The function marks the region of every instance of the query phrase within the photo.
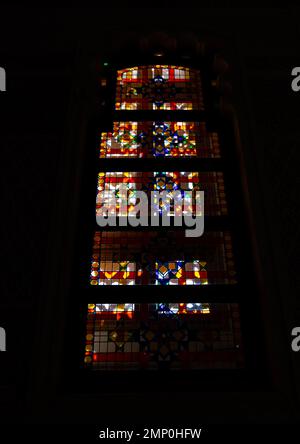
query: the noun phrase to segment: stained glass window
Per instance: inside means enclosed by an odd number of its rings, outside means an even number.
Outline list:
[[[104,132],[101,134],[100,151],[100,158],[115,158],[130,157],[134,158],[161,157],[189,157],[216,158],[220,157],[220,151],[218,135],[216,132],[208,132],[204,122],[181,122],[157,121],[153,122],[149,121],[131,122],[114,122],[113,128],[113,132]]]
[[[199,71],[184,67],[165,65],[152,65],[129,68],[118,71],[117,82],[116,102],[115,106],[116,110],[203,110],[203,104],[202,91]]]
[[[179,370],[183,369],[230,368],[239,368],[243,366],[243,359],[240,347],[240,329],[239,310],[237,304],[174,303],[158,303],[154,304],[88,304],[88,315],[85,352],[85,363],[93,369],[104,370],[131,370],[142,369],[146,370],[167,369]]]
[[[94,240],[90,282],[91,285],[196,285],[219,284],[231,284],[236,283],[234,263],[232,257],[231,235],[227,232],[207,232],[199,238],[186,238],[182,232],[170,231],[161,233],[156,231],[138,232],[123,231],[105,232],[95,232]]]
[[[200,71],[186,67],[160,64],[122,69],[117,72],[116,94],[112,130],[101,132],[100,139],[96,207],[97,216],[136,217],[135,207],[139,202],[139,191],[144,191],[156,214],[162,215],[167,210],[168,217],[177,215],[177,204],[184,197],[188,206],[182,209],[193,215],[205,215],[212,225],[199,237],[185,237],[185,228],[166,227],[162,230],[151,226],[133,229],[113,227],[94,231],[89,284],[94,287],[92,300],[88,307],[84,363],[87,368],[95,370],[149,370],[166,369],[179,370],[240,368],[244,366],[241,342],[239,304],[235,303],[189,302],[192,293],[197,292],[200,302],[204,295],[233,290],[238,280],[236,273],[225,192],[223,162],[217,161],[221,156],[218,124],[208,122],[204,106]],[[123,301],[133,299],[123,295],[133,295],[133,286],[180,286],[173,298],[185,302],[147,302],[115,303],[112,291],[107,288],[104,292],[95,286],[124,286],[121,292]],[[169,204],[150,197],[151,191],[166,192],[170,198]],[[204,211],[195,207],[195,193],[204,190]],[[141,166],[140,171],[113,171],[119,168],[123,170],[132,164]],[[156,287],[155,293],[168,294],[171,289]],[[189,157],[193,163],[193,171],[186,171],[186,165],[191,163]],[[125,162],[126,158],[140,159]],[[149,159],[156,159],[157,167]],[[183,286],[200,286],[192,289]]]
[[[148,195],[150,203],[150,191],[156,191],[160,192],[167,191],[170,201],[167,208],[158,198],[154,198],[153,203],[153,210],[159,213],[164,209],[170,216],[174,216],[176,207],[185,198],[186,205],[185,209],[182,209],[183,214],[188,211],[196,215],[195,202],[195,191],[204,191],[205,201],[204,211],[206,215],[214,216],[227,214],[227,207],[224,186],[223,172],[174,172],[100,172],[98,175],[98,189],[96,207],[96,214],[101,216],[105,208],[109,215],[124,216],[130,215],[134,210],[137,199],[136,191],[145,191]],[[127,201],[127,205],[120,205],[125,197]],[[126,188],[126,192],[122,189],[121,185]],[[198,215],[202,214],[199,208]]]

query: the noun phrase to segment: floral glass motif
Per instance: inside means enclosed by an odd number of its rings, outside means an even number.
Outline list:
[[[229,232],[207,232],[199,238],[186,238],[183,232],[170,231],[162,233],[152,231],[142,232],[119,231],[115,232],[95,232],[91,266],[90,285],[199,285],[222,284],[236,284],[236,279],[232,251],[231,238]]]
[[[201,84],[199,71],[179,66],[163,65],[153,65],[128,68],[118,71],[117,78],[116,103],[115,106],[116,110],[204,110]]]
[[[196,139],[193,129],[194,129],[194,124],[185,122],[155,122],[153,126],[153,145],[152,152],[154,157],[190,157],[197,156]]]
[[[126,261],[119,262],[101,261],[99,265],[99,272],[94,271],[94,275],[99,276],[99,285],[135,285],[136,268],[136,264],[134,262]]]
[[[160,262],[156,262],[155,266],[156,270],[156,285],[193,285],[208,284],[206,265],[206,262],[201,262],[198,260],[194,260],[193,262],[177,261]]]
[[[219,172],[174,172],[100,172],[98,175],[98,189],[96,203],[96,214],[101,215],[105,208],[109,215],[123,216],[127,216],[133,213],[137,200],[137,191],[144,191],[148,194],[150,203],[150,191],[156,191],[161,192],[166,191],[170,199],[167,203],[163,204],[161,199],[154,197],[153,202],[153,210],[157,213],[161,214],[163,210],[170,216],[175,215],[176,204],[180,205],[180,199],[186,198],[185,208],[182,214],[189,212],[196,215],[195,200],[195,191],[204,191],[205,203],[204,208],[205,214],[213,216],[227,214],[227,206],[224,187],[223,173]],[[121,205],[122,201],[126,196],[128,205]],[[127,196],[124,195],[121,185],[126,187]],[[201,215],[202,211],[200,206],[197,214]],[[113,196],[109,195],[112,191]]]
[[[149,135],[148,128],[149,130],[149,125],[142,122],[114,122],[113,132],[103,132],[101,135],[100,158],[107,158],[134,157],[136,158],[145,157],[145,147],[147,147],[149,143],[148,139]]]
[[[114,122],[113,128],[113,132],[105,132],[101,133],[100,151],[100,158],[117,158],[130,157],[134,158],[167,157],[187,157],[220,158],[220,151],[218,133],[207,131],[205,122],[181,122],[157,121],[153,122],[149,121],[135,122],[129,122]]]
[[[88,368],[102,370],[131,370],[142,369],[146,370],[167,369],[178,370],[216,368],[239,368],[243,366],[243,360],[241,344],[239,309],[237,304],[172,303],[140,304],[89,304],[88,311],[85,353],[85,363]]]
[[[157,309],[158,313],[171,314],[197,314],[201,313],[202,314],[206,314],[210,313],[210,304],[204,303],[161,303],[157,304]]]

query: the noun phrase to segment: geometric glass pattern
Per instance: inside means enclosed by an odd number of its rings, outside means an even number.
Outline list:
[[[135,285],[136,267],[136,263],[127,261],[119,262],[100,261],[99,270],[93,272],[91,273],[99,277],[98,285]]]
[[[177,261],[160,262],[156,262],[155,266],[156,270],[156,285],[194,285],[207,284],[208,282],[207,278],[206,263],[198,260],[194,260],[193,262]]]
[[[90,276],[90,286],[117,285],[127,286],[182,285],[206,285],[196,292],[215,291],[218,285],[227,285],[230,291],[237,282],[230,231],[206,231],[199,237],[186,237],[185,226],[181,230],[170,227],[159,231],[151,228],[133,229],[117,228],[123,217],[137,217],[135,206],[139,210],[139,192],[143,191],[147,195],[148,215],[172,216],[189,213],[195,216],[227,216],[227,209],[223,173],[219,171],[198,171],[197,159],[216,159],[221,157],[219,135],[203,121],[195,121],[195,114],[188,111],[204,111],[204,105],[200,71],[180,66],[158,64],[121,69],[117,73],[115,116],[119,113],[111,131],[101,133],[99,155],[101,159],[117,159],[130,158],[143,159],[158,158],[159,168],[185,170],[183,158],[193,158],[197,172],[165,171],[111,171],[98,173],[96,216],[116,216],[116,226],[112,229],[96,230],[94,234]],[[97,294],[88,306],[85,345],[85,366],[93,370],[107,371],[132,370],[163,370],[236,369],[244,367],[241,338],[239,304],[235,303],[169,302],[171,298],[165,287],[163,297],[169,301],[155,303],[137,302],[125,303],[111,302],[116,292],[111,292],[108,298],[99,288],[100,304]],[[182,288],[172,292],[176,300],[191,300],[186,291]],[[152,198],[151,191],[163,192],[169,199],[163,201],[158,197]],[[195,195],[197,191],[204,191],[204,207],[201,196],[199,208]],[[132,111],[155,111],[147,114],[152,120],[143,120],[143,114]],[[131,289],[122,288],[122,301],[127,300],[126,294],[132,293]],[[168,167],[169,158],[176,158],[177,168]],[[213,162],[202,162],[204,170],[208,164],[210,170]],[[219,218],[218,227],[224,227],[223,219]],[[146,170],[144,161],[142,167],[137,169]],[[167,113],[158,113],[165,110],[172,111]],[[215,164],[215,170],[221,165]]]
[[[176,203],[181,209],[183,200],[185,200],[185,207],[182,211],[182,215],[189,211],[194,215],[196,213],[195,200],[195,191],[204,191],[204,210],[206,215],[215,216],[227,214],[227,207],[225,195],[223,173],[221,172],[173,172],[100,172],[98,175],[98,189],[96,203],[96,214],[100,216],[105,209],[109,215],[126,216],[134,213],[135,207],[138,201],[136,191],[142,191],[146,192],[150,206],[150,191],[167,192],[170,199],[163,204],[157,196],[153,200],[153,211],[161,213],[164,209],[171,217],[175,214],[175,209]],[[126,204],[123,202],[126,198]]]
[[[134,370],[140,369],[147,370],[181,370],[214,368],[219,369],[234,369],[243,367],[239,313],[239,304],[228,304],[214,303],[210,304],[194,303],[180,304],[176,303],[136,304],[92,304],[88,305],[85,353],[85,363],[87,367],[103,371]]]
[[[119,70],[117,74],[117,84],[115,110],[204,110],[201,84],[199,71],[188,68],[178,66],[162,65],[154,65],[152,66],[145,66],[135,67]]]
[[[208,132],[204,122],[184,122],[156,121],[126,122],[114,122],[113,128],[113,132],[105,132],[101,133],[100,151],[100,158],[119,158],[126,157],[139,158],[162,157],[187,157],[216,158],[220,158],[220,150],[218,136],[217,132]]]
[[[188,238],[181,230],[164,232],[152,231],[97,231],[94,236],[93,253],[91,263],[90,285],[200,285],[223,284],[235,284],[236,282],[231,240],[229,232],[205,232],[200,238]]]
[[[206,313],[210,313],[210,306],[209,304],[201,303],[159,303],[161,304],[157,304],[157,309],[159,313],[170,313],[170,314],[174,313],[181,314],[196,314],[200,313],[204,314]]]

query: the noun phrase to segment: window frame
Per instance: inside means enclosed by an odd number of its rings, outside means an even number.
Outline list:
[[[180,292],[187,294],[190,301],[239,303],[245,359],[245,368],[233,370],[203,370],[181,371],[176,374],[168,373],[168,380],[173,381],[179,390],[195,390],[195,385],[201,376],[207,383],[206,387],[198,387],[199,391],[213,388],[224,389],[252,386],[257,389],[266,383],[266,368],[261,341],[261,325],[258,312],[259,291],[250,239],[250,232],[242,189],[233,122],[218,107],[220,96],[211,82],[217,83],[219,79],[212,72],[212,57],[185,64],[188,67],[200,70],[205,106],[205,111],[179,111],[157,110],[137,111],[112,109],[115,99],[116,83],[113,79],[117,70],[132,66],[156,63],[158,60],[131,64],[127,62],[113,63],[97,72],[97,79],[105,77],[107,81],[106,87],[101,91],[97,88],[95,92],[106,104],[97,108],[89,122],[79,208],[77,244],[74,257],[71,293],[75,295],[75,303],[68,312],[68,330],[72,327],[73,334],[66,334],[67,352],[64,357],[64,379],[70,384],[76,380],[76,385],[86,391],[92,390],[123,391],[129,390],[120,380],[129,380],[131,391],[140,390],[140,385],[134,383],[136,376],[126,370],[105,372],[91,370],[83,367],[83,357],[87,303],[99,302],[107,302],[107,296],[103,297],[103,286],[89,286],[90,260],[94,230],[101,229],[96,225],[95,214],[95,206],[98,171],[144,171],[165,170],[167,162],[167,171],[223,171],[228,212],[228,216],[205,217],[205,230],[230,229],[232,236],[235,264],[239,282],[234,285],[201,286],[201,299],[198,286],[180,286]],[[221,151],[221,159],[181,158],[138,159],[132,158],[99,159],[100,132],[111,131],[114,121],[124,121],[129,119],[133,121],[141,120],[192,121],[205,121],[208,129],[216,130],[219,135]],[[124,296],[124,286],[105,286],[105,293],[109,290],[111,302],[159,302],[159,294],[168,293],[168,300],[175,302],[187,297],[171,295],[174,290],[174,286],[155,286],[155,297],[144,292],[152,286],[129,286],[129,295]],[[151,390],[158,384],[162,375],[147,372],[147,387]],[[164,58],[159,64],[184,65]],[[130,230],[130,227],[116,227],[115,231]],[[247,280],[248,275],[255,276],[251,281]],[[256,307],[256,312],[251,311],[252,306]],[[152,227],[139,227],[148,230]]]

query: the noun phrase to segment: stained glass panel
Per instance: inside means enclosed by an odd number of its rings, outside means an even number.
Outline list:
[[[179,261],[159,261],[155,263],[155,268],[156,278],[155,285],[187,285],[208,284],[206,265],[206,262],[200,262],[199,260],[195,260],[191,262]]]
[[[124,232],[118,231],[95,232],[94,240],[90,282],[91,285],[196,285],[219,284],[232,284],[236,283],[235,271],[232,250],[231,238],[229,232],[206,232],[199,238],[186,238],[183,231],[154,232],[128,231]]]
[[[118,71],[117,80],[116,101],[115,106],[116,110],[204,110],[201,84],[199,71],[184,67],[165,65],[153,65],[128,68]]]
[[[168,369],[172,370],[216,368],[238,368],[243,367],[243,361],[241,347],[239,308],[238,304],[170,303],[158,303],[156,304],[89,304],[86,338],[85,365],[93,369],[106,370],[134,370],[138,369],[151,370]]]
[[[186,209],[183,209],[183,215],[187,210],[196,215],[195,202],[195,191],[204,191],[204,211],[206,215],[214,216],[227,214],[227,207],[224,186],[224,181],[222,172],[141,172],[100,172],[98,175],[98,188],[96,206],[96,214],[101,216],[105,208],[110,215],[123,216],[129,215],[133,212],[138,199],[135,191],[145,191],[148,196],[149,203],[151,202],[150,197],[150,191],[156,191],[160,192],[167,191],[170,198],[168,205],[164,204],[156,197],[153,202],[153,211],[161,213],[163,209],[172,217],[175,213],[176,205],[179,205],[181,200],[186,199]],[[127,205],[121,205],[122,201],[126,197],[127,201]],[[199,209],[197,214],[201,213],[201,209]],[[125,187],[125,190],[121,186]]]
[[[88,307],[86,341],[84,362],[88,368],[102,370],[147,370],[166,369],[179,370],[216,368],[240,368],[244,365],[241,347],[239,308],[238,304],[190,302],[130,303],[105,303],[91,303]],[[94,236],[93,251],[91,263],[90,286],[104,285],[212,285],[237,283],[230,232],[224,231],[207,231],[199,238],[186,238],[183,226],[181,231],[170,228],[165,230],[97,231]],[[160,214],[166,209],[171,217],[177,212],[176,202],[189,193],[188,210],[196,215],[194,191],[204,191],[204,215],[219,216],[228,214],[222,172],[183,172],[175,171],[129,172],[111,171],[99,173],[96,209],[97,216],[102,215],[104,204],[110,215],[130,217],[134,215],[139,191],[147,192],[148,202],[151,191],[165,191],[176,200],[169,205],[158,200],[154,201],[154,210]],[[220,158],[219,134],[208,130],[205,122],[160,121],[162,113],[156,113],[156,121],[140,121],[142,113],[132,121],[114,121],[112,132],[101,132],[100,158]],[[200,71],[179,66],[163,65],[152,65],[129,68],[118,71],[115,110],[169,110],[173,111],[204,110]],[[127,204],[122,203],[124,188],[126,192]]]
[[[101,133],[100,151],[100,158],[116,158],[131,157],[135,158],[166,157],[187,157],[216,158],[220,158],[220,151],[218,135],[216,132],[208,132],[204,122],[192,122],[147,121],[143,122],[114,122],[113,132],[105,132]]]

